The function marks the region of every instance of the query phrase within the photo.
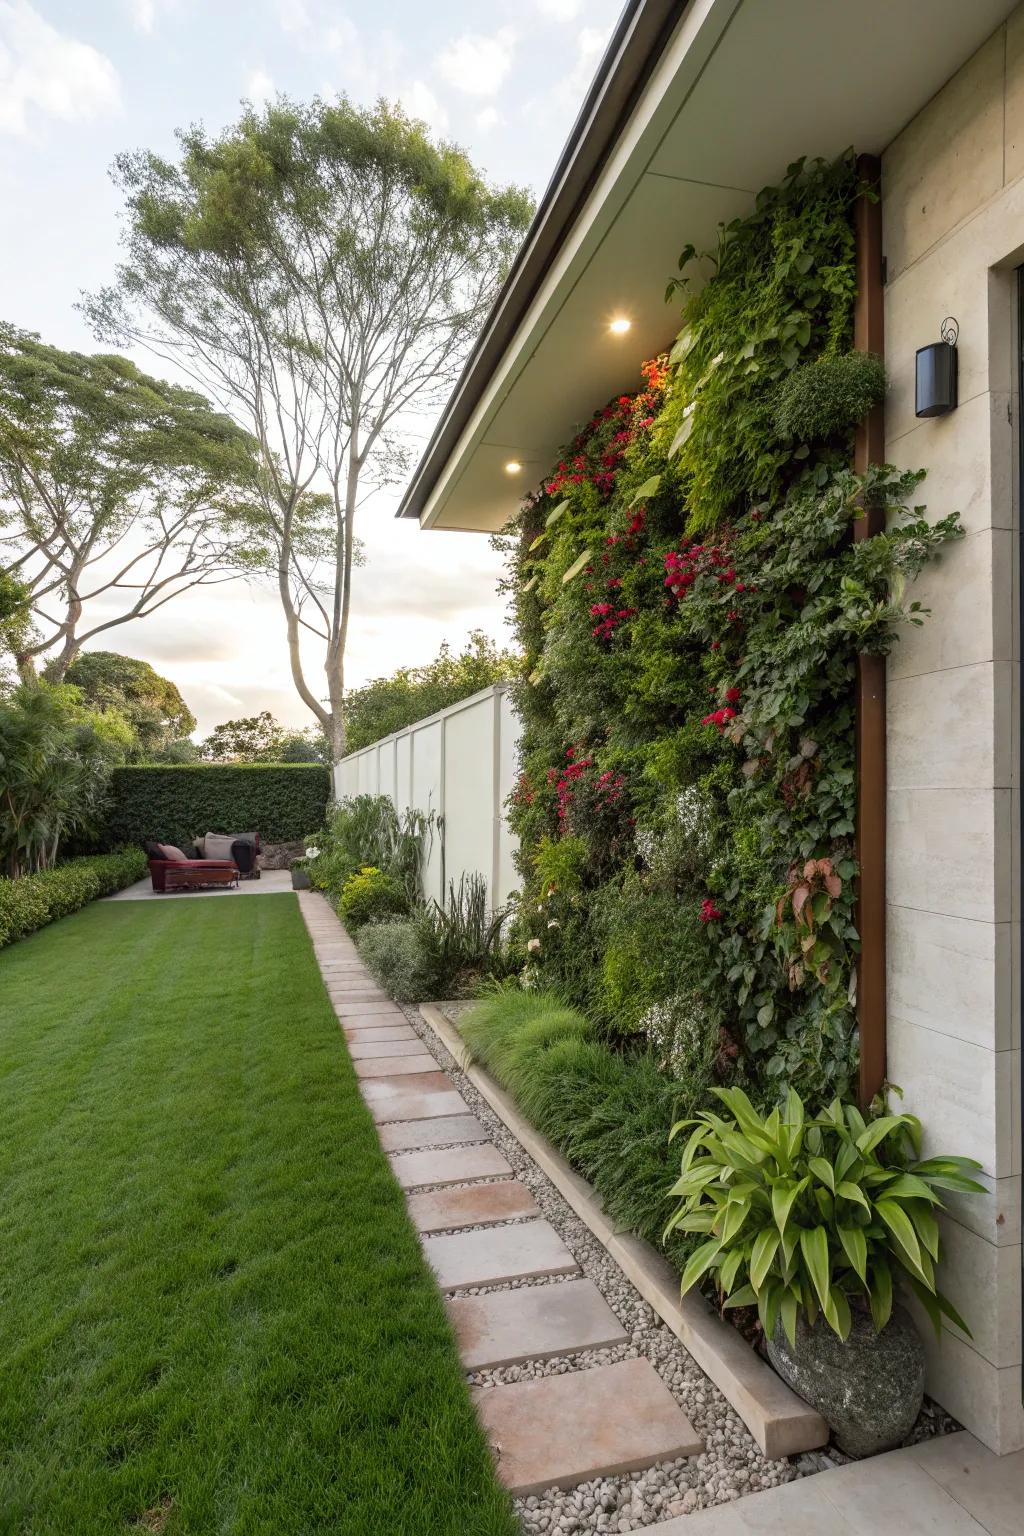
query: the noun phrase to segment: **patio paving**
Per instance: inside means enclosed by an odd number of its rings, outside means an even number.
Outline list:
[[[235,887],[216,887],[204,890],[183,890],[168,892],[155,892],[149,875],[117,892],[101,899],[108,901],[123,901],[156,900],[165,902],[209,898],[224,899],[233,896],[252,896],[276,894],[292,891],[290,871],[286,870],[264,870],[259,880],[242,880]]]

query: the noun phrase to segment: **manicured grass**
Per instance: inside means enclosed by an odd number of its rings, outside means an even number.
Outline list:
[[[163,1531],[168,1536],[349,1536],[509,1536],[517,1528],[475,1422],[444,1312],[354,1078],[293,895],[96,904],[0,954],[0,1529],[4,1536],[110,1536],[130,1530]]]

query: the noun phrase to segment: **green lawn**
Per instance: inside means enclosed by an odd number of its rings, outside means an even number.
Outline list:
[[[106,1536],[137,1529],[175,1536],[310,1536],[314,1531],[379,1536],[509,1536],[517,1528],[475,1423],[443,1309],[361,1098],[293,896],[284,895],[96,904],[0,954],[0,1531],[5,1536]]]

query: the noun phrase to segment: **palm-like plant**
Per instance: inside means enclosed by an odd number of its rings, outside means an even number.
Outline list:
[[[851,1303],[869,1306],[876,1331],[884,1329],[892,1310],[894,1277],[905,1277],[940,1333],[944,1315],[969,1335],[967,1325],[935,1285],[935,1267],[941,1252],[935,1211],[943,1206],[937,1191],[984,1192],[970,1174],[981,1167],[971,1159],[949,1156],[921,1160],[921,1123],[910,1114],[888,1115],[866,1122],[856,1107],[835,1101],[817,1118],[807,1118],[800,1097],[791,1089],[784,1106],[762,1117],[741,1089],[714,1089],[731,1118],[708,1111],[673,1127],[672,1136],[692,1127],[683,1152],[680,1178],[671,1191],[681,1199],[665,1230],[707,1234],[682,1273],[683,1294],[705,1275],[713,1275],[725,1308],[756,1304],[766,1336],[773,1337],[779,1316],[792,1346],[801,1312],[812,1327],[820,1314],[844,1342],[852,1326]]]

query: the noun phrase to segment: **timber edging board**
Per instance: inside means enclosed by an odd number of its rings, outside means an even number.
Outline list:
[[[765,1455],[776,1459],[825,1446],[830,1435],[824,1420],[777,1376],[732,1326],[715,1316],[698,1293],[679,1297],[679,1275],[649,1243],[617,1228],[604,1213],[599,1195],[571,1167],[550,1142],[525,1120],[513,1101],[473,1059],[456,1028],[436,1004],[422,1004],[419,1013],[485,1100],[619,1265],[626,1276],[734,1408]]]

